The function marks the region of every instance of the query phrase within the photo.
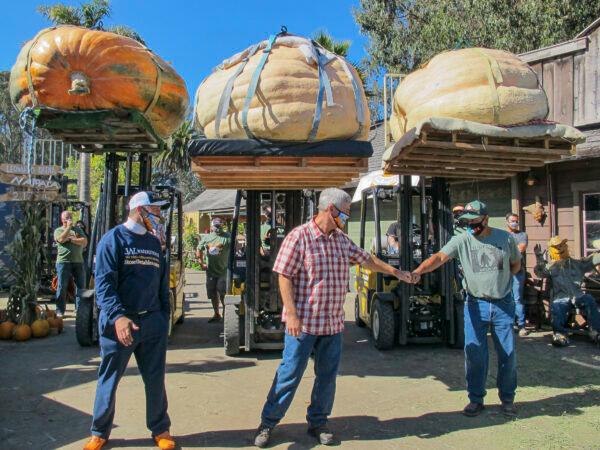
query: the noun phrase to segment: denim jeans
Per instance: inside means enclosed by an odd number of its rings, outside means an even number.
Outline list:
[[[298,337],[293,337],[285,333],[283,356],[276,374],[261,415],[261,423],[266,426],[273,427],[283,418],[290,405],[305,370],[312,351],[314,350],[314,363],[315,379],[312,392],[310,405],[306,417],[310,428],[325,425],[333,407],[336,387],[336,378],[341,357],[342,345],[342,333],[332,335],[320,336],[303,333]]]
[[[553,299],[552,306],[552,324],[554,332],[568,333],[568,331],[565,327],[571,307],[571,301],[569,298]],[[590,328],[595,331],[600,332],[600,314],[598,310],[598,306],[594,298],[590,294],[585,294],[575,299],[575,305],[583,310]]]
[[[517,373],[513,326],[515,314],[515,305],[511,294],[502,299],[492,301],[468,296],[464,309],[465,345],[465,366],[468,395],[471,402],[482,403],[486,393],[486,384],[489,362],[487,333],[490,328],[498,360],[497,384],[500,400],[504,402],[513,402],[517,385]]]
[[[523,296],[524,291],[525,273],[523,270],[512,276],[512,292],[515,303],[516,317],[518,327],[521,328],[525,326],[525,308]]]
[[[82,289],[84,286],[84,270],[83,263],[79,263],[57,262],[56,265],[58,284],[56,294],[56,307],[57,311],[64,315],[66,308],[66,300],[67,292],[71,276],[73,276],[75,284],[77,289]]]

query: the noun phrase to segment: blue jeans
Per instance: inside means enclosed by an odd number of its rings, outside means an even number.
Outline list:
[[[486,394],[486,384],[489,362],[487,333],[490,328],[498,359],[497,385],[501,402],[510,402],[514,400],[517,383],[516,350],[515,352],[513,326],[515,314],[515,305],[511,294],[502,299],[491,301],[467,296],[464,309],[465,345],[465,366],[468,395],[471,402],[482,403]]]
[[[132,332],[133,344],[127,347],[122,345],[116,338],[113,325],[107,324],[105,318],[101,319],[100,332],[100,346],[102,358],[98,372],[98,378],[91,431],[93,435],[108,439],[111,431],[115,412],[116,392],[120,380],[125,371],[132,354],[134,355],[145,386],[146,404],[146,423],[153,436],[158,435],[169,430],[171,423],[167,411],[167,399],[165,387],[165,373],[167,342],[168,323],[169,317],[160,311],[155,311],[138,318],[132,319],[140,329]],[[136,405],[137,409],[142,406]]]
[[[310,428],[324,425],[332,410],[336,387],[336,378],[341,357],[342,345],[342,333],[332,335],[320,336],[303,333],[298,337],[293,337],[285,333],[283,356],[276,374],[261,415],[261,423],[266,426],[273,427],[283,418],[290,405],[305,370],[312,351],[314,350],[314,363],[315,379],[306,418]]]
[[[523,295],[525,278],[525,272],[521,271],[516,274],[512,276],[512,292],[515,303],[516,316],[517,322],[518,327],[521,328],[525,327],[525,307],[523,299]]]
[[[568,333],[568,331],[565,327],[572,305],[569,298],[553,299],[552,306],[552,324],[554,332]],[[598,306],[594,298],[590,294],[585,294],[575,299],[575,305],[583,310],[590,329],[600,332],[600,314],[598,310]]]
[[[67,292],[71,276],[73,276],[75,284],[77,289],[82,289],[84,286],[84,270],[83,263],[79,263],[57,262],[56,265],[58,284],[56,294],[56,307],[57,311],[64,315],[66,308],[66,300]]]

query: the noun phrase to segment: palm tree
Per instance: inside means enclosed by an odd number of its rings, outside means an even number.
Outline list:
[[[173,173],[179,171],[189,171],[191,164],[190,158],[187,152],[188,143],[194,138],[194,132],[191,120],[186,120],[171,136],[167,141],[165,150],[156,157],[156,165],[159,170],[168,173]]]
[[[59,3],[50,6],[44,5],[38,7],[37,11],[54,25],[73,25],[93,29],[104,30],[103,20],[109,17],[111,13],[110,0],[92,0],[75,7]],[[78,196],[80,201],[89,202],[91,198],[90,175],[91,155],[87,153],[82,153],[80,157],[79,190]],[[114,33],[132,38],[145,45],[145,43],[139,34],[134,30],[126,26],[120,25],[114,25],[105,30]]]
[[[313,35],[313,40],[327,50],[339,56],[346,58],[352,43],[348,40],[337,40],[330,35],[326,30],[320,30]],[[359,64],[352,62],[350,62],[357,72],[365,90],[366,97],[370,97],[374,94],[366,88],[368,77],[365,69]]]

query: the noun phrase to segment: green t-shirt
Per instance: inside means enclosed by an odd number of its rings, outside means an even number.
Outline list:
[[[60,243],[56,240],[64,232],[64,227],[61,226],[54,231],[54,239],[57,243],[58,253],[56,263],[83,263],[83,254],[84,246],[78,245],[71,242]],[[70,235],[74,237],[84,237],[85,235],[81,229],[77,227],[72,227],[71,230]]]
[[[228,261],[231,238],[230,234],[225,232],[219,234],[212,232],[203,238],[198,245],[198,250],[202,251],[207,265],[207,275],[219,277],[225,274],[227,270]],[[213,255],[209,253],[209,248],[218,244],[222,244],[223,246],[218,254]]]
[[[268,234],[271,229],[271,227],[269,223],[262,223],[260,229],[260,239],[261,245],[264,249],[269,250],[270,250],[270,239],[268,235]]]
[[[440,251],[452,258],[457,258],[462,266],[464,274],[464,285],[468,293],[473,297],[497,299],[503,298],[511,292],[512,274],[510,268],[510,262],[514,263],[520,260],[521,256],[514,238],[508,232],[491,227],[491,234],[484,238],[479,238],[467,232],[453,237]]]

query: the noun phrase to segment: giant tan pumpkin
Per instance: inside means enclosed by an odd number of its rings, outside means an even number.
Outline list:
[[[10,93],[13,104],[20,110],[32,106],[43,106],[68,111],[89,111],[105,109],[119,109],[136,110],[144,114],[157,134],[165,139],[183,122],[189,103],[189,98],[184,81],[171,66],[140,43],[130,38],[107,32],[72,26],[61,26],[43,30],[33,39],[24,45],[11,72],[10,83]]]
[[[195,101],[195,122],[208,138],[241,139],[253,137],[275,141],[320,141],[330,139],[346,139],[367,140],[370,122],[369,111],[363,87],[356,70],[343,58],[314,45],[310,40],[292,35],[283,35],[275,41],[258,78],[258,84],[247,109],[248,134],[243,127],[243,113],[245,101],[253,76],[263,57],[267,41],[261,42],[253,55],[252,47],[226,60],[207,77],[198,88]],[[318,59],[332,89],[323,88],[321,118],[317,128],[313,125],[320,87],[328,83],[320,83]],[[233,84],[230,97],[223,94],[230,79]],[[217,116],[220,102],[224,107],[217,121]]]
[[[394,95],[393,111],[390,126],[394,139],[398,140],[402,135],[422,120],[429,117],[445,117],[469,120],[482,123],[505,126],[525,123],[538,119],[544,119],[548,113],[548,101],[534,71],[514,54],[505,51],[480,48],[470,48],[441,53],[433,58],[422,68],[410,74],[401,82]]]

